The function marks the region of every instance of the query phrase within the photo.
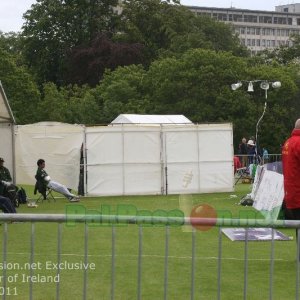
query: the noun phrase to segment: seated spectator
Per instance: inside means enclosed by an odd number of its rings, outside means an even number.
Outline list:
[[[59,183],[52,180],[45,170],[45,160],[40,158],[37,162],[38,168],[35,176],[36,180],[46,188],[48,187],[49,188],[63,195],[71,202],[77,202],[79,201],[79,197],[71,193],[67,187]]]
[[[5,213],[16,213],[16,210],[13,204],[12,204],[10,199],[6,197],[0,196],[0,209]]]
[[[5,182],[10,183],[12,182],[12,178],[9,171],[5,166],[4,168],[4,160],[1,156],[0,158],[0,181],[4,181]],[[5,186],[4,184],[0,184],[0,195],[4,195]]]

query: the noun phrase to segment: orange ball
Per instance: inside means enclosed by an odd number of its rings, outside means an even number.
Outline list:
[[[201,205],[194,206],[192,210],[190,215],[191,221],[191,225],[196,229],[202,231],[207,231],[213,227],[216,224],[217,220],[217,214],[215,209],[209,205],[207,204],[199,204]],[[197,218],[207,218],[211,219],[208,225],[201,224],[197,224]]]

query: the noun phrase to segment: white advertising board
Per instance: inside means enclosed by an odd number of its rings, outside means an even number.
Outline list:
[[[254,195],[254,202],[253,207],[259,211],[264,215],[266,219],[275,220],[277,219],[283,200],[284,195],[283,180],[283,175],[269,170],[264,170],[261,179]]]

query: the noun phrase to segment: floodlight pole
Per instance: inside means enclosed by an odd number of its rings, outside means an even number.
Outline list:
[[[253,83],[258,82],[260,82],[260,88],[265,90],[265,102],[263,112],[259,119],[258,120],[256,126],[256,132],[255,136],[256,142],[255,152],[256,158],[257,160],[258,154],[258,134],[260,122],[261,122],[265,114],[267,106],[267,92],[269,88],[269,83],[271,83],[273,88],[280,88],[281,86],[281,82],[278,81],[270,82],[266,80],[250,80],[252,81],[239,80],[238,83],[234,84],[231,85],[232,90],[235,90],[241,87],[242,86],[242,82],[246,82],[249,84],[248,87],[248,92],[252,92],[254,91],[253,87]]]
[[[266,111],[267,106],[267,102],[265,100],[264,108],[263,112],[256,125],[256,133],[255,137],[256,139],[256,143],[255,152],[257,158],[258,155],[257,151],[258,145],[258,135],[259,125],[263,118]]]

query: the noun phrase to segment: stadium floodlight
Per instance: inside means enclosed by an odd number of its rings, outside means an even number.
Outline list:
[[[281,86],[281,82],[279,81],[274,81],[276,82],[272,82],[272,87],[275,88],[280,88]]]
[[[260,88],[266,90],[270,89],[269,88],[269,84],[268,81],[262,81],[260,85]]]
[[[234,90],[236,90],[242,86],[242,81],[241,83],[240,81],[236,83],[231,85],[231,89]]]
[[[248,90],[246,91],[250,92],[254,92],[253,83],[251,80],[248,85]]]

